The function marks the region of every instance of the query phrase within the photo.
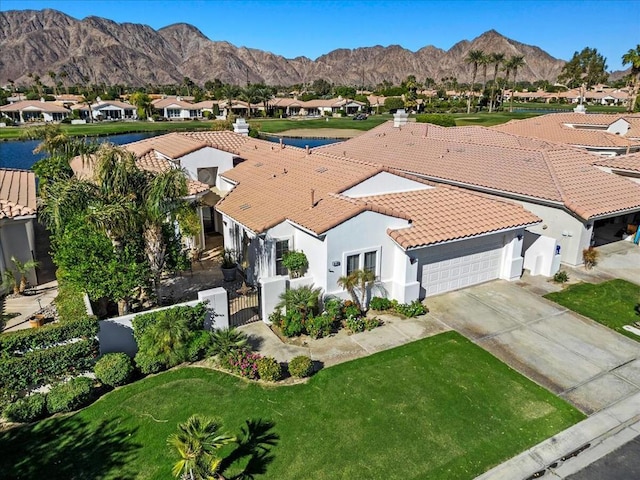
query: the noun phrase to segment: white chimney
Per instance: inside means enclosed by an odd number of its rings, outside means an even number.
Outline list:
[[[583,104],[579,104],[573,109],[574,113],[577,113],[586,114],[586,108]]]
[[[234,123],[233,125],[234,129],[234,133],[237,133],[241,135],[248,136],[249,132],[249,125],[245,120],[244,118],[238,117]]]
[[[394,128],[398,128],[407,124],[408,120],[408,115],[404,109],[399,109],[394,115]]]

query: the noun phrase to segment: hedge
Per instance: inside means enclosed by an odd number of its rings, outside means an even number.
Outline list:
[[[66,341],[78,338],[87,339],[95,337],[98,334],[99,326],[97,319],[86,317],[72,322],[62,323],[61,322],[35,329],[24,330],[2,334],[0,336],[0,354],[16,355],[25,353],[31,350],[44,349],[49,348]]]
[[[457,125],[455,119],[452,115],[438,114],[423,114],[419,115],[416,115],[416,122],[421,123],[428,123],[441,126],[448,127],[452,127]]]
[[[46,398],[44,394],[39,393],[35,393],[25,398],[18,399],[7,406],[4,411],[3,414],[6,419],[12,422],[32,422],[40,419],[46,416]]]
[[[76,377],[67,382],[53,386],[46,397],[46,403],[47,409],[50,414],[61,412],[70,412],[78,409],[88,404],[91,399],[93,383],[91,379],[84,377]]]
[[[113,387],[121,386],[129,382],[134,370],[133,362],[127,354],[123,353],[107,353],[98,360],[95,365],[94,370],[97,379],[106,385]]]
[[[98,353],[99,346],[97,339],[91,338],[42,350],[38,350],[26,353],[23,357],[12,357],[0,359],[0,389],[5,389],[15,393],[36,386],[43,385],[60,378],[91,370]]]
[[[84,300],[83,292],[79,290],[75,287],[63,282],[59,282],[58,294],[54,300],[58,313],[60,321],[64,323],[74,321],[83,318],[87,316],[87,312]]]
[[[174,318],[186,318],[187,324],[190,331],[195,331],[204,329],[204,323],[207,311],[206,303],[199,303],[194,306],[180,306],[138,315],[131,321],[134,329],[134,338],[138,344],[142,336],[146,329],[156,322],[161,316],[170,316]]]

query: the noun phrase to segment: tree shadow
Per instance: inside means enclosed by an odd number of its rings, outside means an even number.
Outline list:
[[[11,429],[0,433],[0,479],[10,479],[15,480],[39,478],[45,478],[49,480],[90,479],[97,479],[109,476],[125,480],[134,478],[138,474],[130,466],[135,453],[141,446],[133,440],[136,430],[124,428],[117,419],[90,423],[76,416],[51,419]]]
[[[220,470],[228,480],[238,480],[253,479],[257,475],[264,475],[269,464],[273,461],[274,457],[270,452],[270,448],[278,444],[279,436],[273,430],[275,426],[274,422],[261,419],[256,420],[246,420],[246,427],[242,427],[242,434],[234,450],[221,461]]]

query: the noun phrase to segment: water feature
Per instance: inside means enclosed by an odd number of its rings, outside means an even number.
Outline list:
[[[310,148],[336,143],[342,141],[342,139],[328,138],[306,138],[286,137],[270,136],[265,136],[264,139],[272,142],[279,143],[281,137],[284,144],[301,148],[305,148],[307,145]]]
[[[34,154],[33,151],[41,141],[37,140],[29,140],[25,141],[14,140],[8,141],[0,142],[0,168],[7,168],[30,169],[35,162],[47,155],[43,153]],[[100,142],[110,142],[119,145],[133,142],[158,135],[165,132],[141,132],[139,133],[120,134],[98,137],[91,137],[91,139]]]

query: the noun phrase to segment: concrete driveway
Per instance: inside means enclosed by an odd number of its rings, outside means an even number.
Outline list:
[[[521,373],[562,397],[587,414],[600,410],[640,390],[640,343],[624,337],[597,323],[573,313],[526,290],[515,284],[503,281],[496,281],[427,299],[430,315],[464,335]]]
[[[600,258],[595,268],[609,274],[614,277],[623,279],[640,285],[640,246],[634,244],[628,241],[621,241],[598,247],[600,254]]]

